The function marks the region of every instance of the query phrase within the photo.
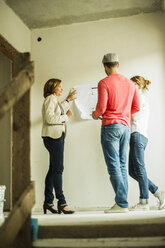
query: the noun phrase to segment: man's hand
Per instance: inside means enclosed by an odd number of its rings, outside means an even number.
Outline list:
[[[95,118],[94,113],[95,111],[92,112],[92,117],[94,120],[98,120],[98,118]]]

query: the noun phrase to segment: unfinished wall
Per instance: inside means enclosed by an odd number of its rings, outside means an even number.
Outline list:
[[[32,57],[35,62],[35,84],[32,89],[32,101],[31,105],[32,117],[32,129],[31,133],[32,145],[31,150],[32,172],[32,177],[36,182],[36,201],[35,210],[41,210],[44,198],[44,181],[46,173],[48,169],[48,154],[43,145],[41,137],[41,108],[43,100],[43,88],[44,84],[49,78],[54,77],[62,79],[64,91],[62,99],[66,97],[68,91],[76,84],[96,83],[101,79],[105,77],[105,73],[101,61],[104,54],[110,52],[114,52],[118,53],[120,60],[120,73],[130,77],[139,74],[149,79],[152,83],[150,91],[150,106],[151,110],[149,130],[150,138],[146,153],[146,164],[149,177],[162,188],[165,188],[165,183],[164,179],[165,171],[164,143],[165,133],[164,129],[165,115],[164,109],[165,103],[165,88],[164,79],[165,75],[164,68],[165,64],[164,49],[165,39],[164,34],[163,13],[158,13],[154,14],[143,14],[135,16],[118,18],[59,27],[47,29],[37,29],[32,31]],[[114,195],[107,172],[100,144],[100,121],[95,121],[91,120],[83,121],[79,120],[75,107],[73,102],[72,109],[74,115],[68,124],[68,134],[66,138],[65,151],[64,190],[68,204],[75,208],[88,209],[112,206],[114,202]],[[139,197],[138,186],[136,182],[129,178],[129,203],[131,205],[137,202]],[[155,198],[151,195],[150,200],[151,205],[156,204]],[[36,40],[39,36],[43,39],[39,42]]]
[[[31,32],[29,29],[22,21],[13,11],[13,10],[8,7],[5,2],[1,1],[0,2],[0,34],[16,49],[20,52],[30,52],[31,48]]]

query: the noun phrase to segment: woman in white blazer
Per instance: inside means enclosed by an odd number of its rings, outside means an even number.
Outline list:
[[[70,101],[74,100],[76,91],[71,92],[65,101],[61,103],[58,102],[58,97],[62,95],[62,90],[63,92],[61,80],[52,78],[48,80],[45,84],[44,89],[44,95],[45,99],[42,108],[42,119],[43,123],[42,128],[42,136],[44,144],[49,153],[50,159],[49,169],[45,179],[45,200],[43,206],[44,213],[46,214],[47,210],[55,214],[57,213],[71,214],[75,212],[70,210],[66,203],[65,197],[63,193],[62,186],[62,175],[64,167],[63,165],[64,149],[64,143],[66,132],[66,123],[72,115],[72,113],[69,108],[70,108]],[[53,205],[54,198],[53,189],[55,190],[55,194],[58,201],[57,208]]]

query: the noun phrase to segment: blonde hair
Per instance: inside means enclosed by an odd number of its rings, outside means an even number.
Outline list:
[[[140,88],[144,91],[144,90],[148,90],[148,85],[149,85],[152,83],[148,80],[144,79],[144,77],[140,76],[135,76],[131,78],[132,81],[136,83],[139,87]]]
[[[58,87],[61,82],[61,81],[62,80],[53,78],[51,79],[50,79],[46,82],[44,86],[43,93],[44,98],[45,98],[50,95],[54,93],[56,88],[57,87]]]

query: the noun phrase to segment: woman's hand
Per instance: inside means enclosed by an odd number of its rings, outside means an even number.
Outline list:
[[[78,93],[77,92],[75,89],[74,91],[70,92],[67,98],[67,101],[71,101],[75,99],[76,97],[74,96]]]
[[[72,115],[72,113],[70,109],[66,112],[66,115],[69,117],[73,116]]]

